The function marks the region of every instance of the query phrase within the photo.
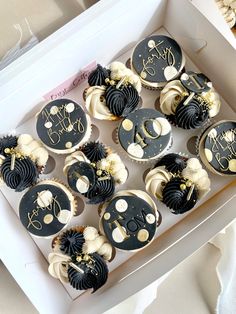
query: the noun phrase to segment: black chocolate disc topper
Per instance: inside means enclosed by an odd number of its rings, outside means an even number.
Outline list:
[[[147,245],[153,238],[155,234],[157,225],[157,219],[159,222],[159,217],[157,218],[154,210],[147,202],[140,198],[136,196],[118,196],[113,199],[109,204],[105,210],[102,217],[102,226],[105,234],[109,241],[113,246],[122,250],[135,250],[140,249]]]
[[[133,69],[144,81],[152,83],[164,83],[173,79],[177,77],[182,69],[184,65],[183,59],[183,55],[180,47],[176,41],[169,37],[161,35],[154,35],[149,37],[148,37],[138,43],[133,52],[131,64]]]
[[[19,213],[20,219],[27,231],[34,235],[42,237],[47,237],[55,234],[65,227],[65,226],[69,221],[72,215],[72,210],[70,201],[66,193],[60,188],[52,184],[40,184],[33,187],[25,193],[20,202],[19,209]]]
[[[41,111],[38,115],[36,127],[37,131],[39,137],[45,145],[49,148],[57,150],[65,150],[70,149],[77,145],[81,142],[85,135],[87,130],[88,124],[85,112],[83,110],[78,104],[71,100],[67,99],[58,99],[48,103]]]
[[[171,127],[169,123],[165,117],[158,111],[154,109],[139,109],[132,113],[127,116],[121,123],[118,131],[118,135],[121,146],[125,149],[130,156],[136,158],[134,159],[143,160],[157,157],[161,153],[167,148],[170,143],[171,137]]]
[[[202,136],[202,142],[200,138],[200,148],[199,146],[200,157],[204,156],[206,160],[213,169],[218,173],[228,175],[236,175],[236,121],[221,121],[209,128]]]
[[[187,71],[181,75],[180,79],[185,88],[189,91],[195,93],[199,93],[206,92],[210,90],[212,86],[212,84],[208,78],[202,73],[198,73],[191,71]]]
[[[69,167],[67,175],[68,184],[73,191],[78,192],[82,194],[86,193],[94,186],[95,182],[95,171],[94,169],[89,163],[85,162],[76,162]]]

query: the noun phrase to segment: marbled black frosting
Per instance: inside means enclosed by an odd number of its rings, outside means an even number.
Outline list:
[[[11,170],[11,156],[8,156],[3,162],[0,169],[2,176],[3,179],[6,185],[17,192],[20,192],[24,190],[34,184],[35,184],[39,175],[38,171],[36,167],[36,166],[31,159],[27,157],[25,158],[19,159],[15,158],[15,165],[13,170]]]
[[[139,101],[139,96],[137,90],[130,84],[126,85],[128,86],[123,85],[118,88],[115,87],[117,86],[112,86],[108,87],[105,94],[106,104],[113,115],[120,117],[124,117],[135,110],[138,105]]]
[[[99,142],[90,142],[88,143],[87,143],[81,147],[81,150],[90,161],[91,162],[96,162],[102,159],[107,157],[107,151],[104,144],[103,144]]]
[[[196,189],[194,188],[190,198],[191,199],[187,200],[188,192],[189,194],[190,187],[186,187],[183,191],[180,187],[181,184],[185,184],[184,180],[180,178],[174,178],[168,182],[164,188],[162,193],[163,197],[163,203],[165,203],[167,207],[171,209],[174,214],[180,214],[184,213],[188,211],[194,207],[197,201],[198,197],[198,193]]]
[[[84,238],[83,234],[75,230],[68,230],[61,234],[59,238],[60,250],[64,253],[70,256],[71,256],[82,251],[82,247],[85,241]]]
[[[105,81],[107,77],[108,79],[109,77],[110,71],[103,67],[99,64],[98,64],[96,69],[90,73],[89,77],[88,78],[88,82],[90,86],[97,86],[106,85]]]
[[[155,167],[164,166],[170,172],[174,174],[176,174],[183,171],[182,170],[186,167],[186,161],[187,159],[183,157],[178,154],[172,153],[166,155],[162,158],[156,163]]]
[[[110,198],[114,194],[115,186],[114,180],[111,176],[109,179],[101,180],[97,180],[93,187],[86,193],[84,194],[89,200],[88,204],[96,204],[104,202]]]
[[[6,149],[4,148],[13,148],[17,146],[17,142],[18,138],[15,136],[6,136],[0,139],[0,155],[7,156],[7,155],[4,150]]]
[[[200,104],[198,100],[194,98],[193,98],[189,103],[185,105],[182,103],[177,106],[175,116],[175,124],[184,129],[192,129],[199,128],[205,124],[209,118],[208,109],[207,105],[201,104]]]
[[[106,283],[108,276],[108,269],[106,263],[101,256],[96,253],[92,253],[94,254],[89,254],[89,256],[92,260],[91,265],[90,263],[83,260],[80,262],[76,261],[73,263],[83,271],[81,272],[80,272],[75,269],[71,266],[68,267],[68,278],[70,283],[73,287],[74,288],[78,290],[82,290],[93,289],[93,293],[94,292],[104,285]]]

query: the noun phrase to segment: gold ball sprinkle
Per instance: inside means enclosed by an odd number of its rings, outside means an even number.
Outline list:
[[[5,148],[4,151],[7,155],[8,154],[10,153],[10,148]]]
[[[97,170],[96,174],[99,176],[103,175],[102,174],[102,170]]]
[[[186,185],[185,184],[181,184],[180,187],[181,190],[185,190],[186,189]]]
[[[82,258],[81,256],[77,256],[76,260],[79,262],[81,262]]]
[[[191,181],[187,181],[186,184],[187,187],[190,187],[192,185]]]
[[[109,214],[111,213],[105,213],[104,215],[104,219],[107,220],[109,220],[111,215]]]
[[[88,261],[89,260],[89,256],[87,255],[85,255],[84,258],[85,261]]]

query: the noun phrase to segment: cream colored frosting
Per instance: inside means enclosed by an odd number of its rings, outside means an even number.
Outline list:
[[[116,118],[109,110],[107,106],[106,106],[104,94],[105,94],[106,87],[104,86],[92,86],[87,89],[86,94],[86,99],[85,104],[86,102],[86,108],[90,114],[92,116],[97,119],[102,120],[115,120]]]
[[[229,27],[231,28],[235,25],[236,21],[236,0],[216,0],[217,5],[221,13]]]
[[[138,75],[134,74],[135,73],[128,68],[122,63],[117,61],[113,61],[109,66],[109,68],[111,72],[110,77],[111,75],[111,79],[116,80],[122,80],[124,77],[126,80],[126,82],[128,82],[134,86],[140,95],[142,84],[141,86],[141,81]]]
[[[197,158],[191,158],[187,160],[187,164],[186,168],[183,169],[182,174],[183,177],[189,180],[195,184],[199,193],[199,199],[206,195],[210,190],[210,186],[211,184],[208,175],[207,171],[202,168],[202,166]]]
[[[167,115],[171,115],[175,114],[176,109],[178,105],[188,93],[187,91],[179,80],[175,80],[166,84],[160,94],[160,107],[162,112]]]
[[[82,248],[83,253],[88,254],[94,253],[96,252],[100,255],[106,260],[110,260],[112,256],[112,253],[113,249],[111,245],[107,240],[105,236],[99,234],[96,228],[89,226],[84,229],[83,233],[85,241]]]
[[[217,115],[219,112],[221,105],[220,97],[219,95],[213,87],[209,90],[210,91],[201,94],[203,98],[205,98],[210,105],[209,112],[209,117],[213,117]]]
[[[66,157],[65,161],[65,165],[63,169],[64,174],[66,175],[69,167],[73,164],[79,161],[81,162],[85,162],[90,163],[90,162],[87,158],[82,151],[77,151],[75,152],[70,155]]]
[[[30,157],[38,166],[43,167],[46,165],[48,158],[48,153],[47,151],[40,142],[32,138],[31,135],[27,134],[23,134],[18,137],[17,143],[16,150],[24,155]]]
[[[112,153],[108,155],[108,156],[97,163],[97,166],[99,169],[108,171],[112,176],[117,184],[122,184],[126,182],[128,176],[128,172],[124,164],[118,154],[114,153]]]
[[[162,198],[162,192],[164,187],[166,183],[170,181],[172,177],[172,174],[165,169],[165,166],[161,166],[153,169],[148,173],[145,179],[146,188],[147,192],[151,194],[157,198],[161,200]]]
[[[56,252],[52,252],[54,253],[50,253],[48,258],[49,262],[48,272],[49,272],[51,276],[58,279],[62,282],[68,282],[68,275],[67,270],[68,266],[67,266],[71,259],[69,256]]]

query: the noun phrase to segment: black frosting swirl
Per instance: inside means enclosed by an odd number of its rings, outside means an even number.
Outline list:
[[[183,102],[177,106],[175,116],[175,124],[184,129],[193,129],[198,128],[202,126],[206,123],[209,118],[208,109],[207,105],[204,104],[200,104],[199,101],[195,98],[191,99],[188,104],[184,105]]]
[[[13,170],[10,169],[11,165],[11,156],[8,156],[4,161],[2,165],[0,170],[1,170],[2,177],[7,186],[11,188],[11,189],[15,189],[16,192],[20,192],[27,188],[36,183],[39,174],[35,164],[33,163],[31,159],[27,157],[25,158],[19,159],[15,158],[15,165]]]
[[[186,162],[187,158],[185,158],[179,155],[180,154],[171,153],[166,155],[162,158],[156,163],[155,167],[164,166],[170,172],[174,174],[180,173],[186,166]]]
[[[0,139],[0,155],[1,155],[7,156],[8,155],[4,152],[5,148],[13,148],[17,146],[17,142],[18,138],[15,136],[6,136]]]
[[[106,104],[113,115],[120,117],[124,117],[135,110],[138,105],[139,101],[139,95],[137,91],[133,86],[132,84],[128,84],[127,86],[123,85],[120,86],[120,88],[115,88],[117,87],[113,86],[108,87],[105,94]]]
[[[106,78],[109,78],[110,72],[109,70],[103,67],[99,64],[98,64],[96,69],[90,73],[89,77],[88,78],[88,82],[90,86],[97,86],[106,85],[106,81],[105,83]]]
[[[93,293],[106,283],[108,276],[108,268],[105,262],[101,256],[96,253],[87,255],[91,258],[91,263],[82,260],[81,262],[76,261],[72,262],[83,271],[78,271],[70,265],[68,268],[68,277],[69,281],[73,288],[78,290],[82,290],[93,289]]]
[[[104,202],[110,198],[114,193],[115,187],[114,180],[111,176],[109,179],[101,180],[97,179],[97,180],[94,185],[88,192],[84,194],[89,200],[88,204],[96,204]]]
[[[197,202],[198,196],[197,190],[194,188],[192,192],[191,196],[189,200],[187,200],[187,197],[190,189],[191,188],[186,186],[186,188],[182,190],[180,187],[181,184],[185,184],[184,180],[180,178],[172,178],[166,185],[163,190],[162,197],[163,195],[163,201],[166,205],[166,206],[170,208],[174,214],[181,214],[186,212],[193,208]]]
[[[90,161],[91,162],[96,162],[102,159],[107,157],[107,151],[104,144],[103,144],[99,142],[91,142],[87,143],[83,146],[82,146],[81,150]]]
[[[70,256],[71,256],[77,253],[82,252],[82,247],[85,241],[84,238],[83,234],[77,231],[73,230],[67,230],[59,237],[60,247],[61,251]]]

